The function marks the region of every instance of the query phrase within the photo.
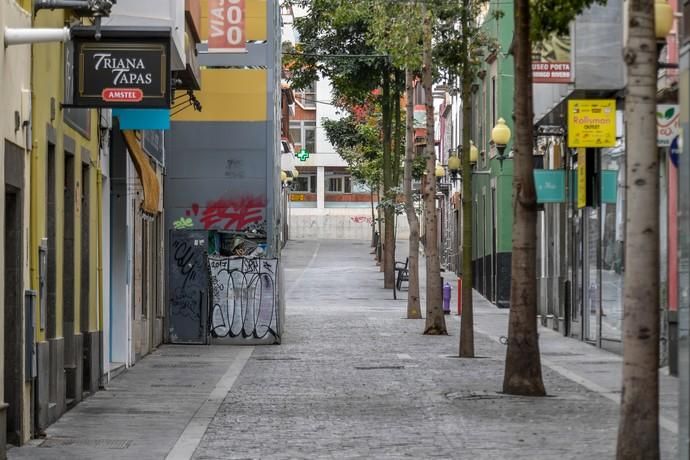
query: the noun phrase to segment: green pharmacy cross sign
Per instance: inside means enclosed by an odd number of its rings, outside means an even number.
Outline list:
[[[299,159],[299,160],[303,162],[307,160],[308,159],[310,155],[308,151],[306,149],[302,148],[299,152],[294,155]]]

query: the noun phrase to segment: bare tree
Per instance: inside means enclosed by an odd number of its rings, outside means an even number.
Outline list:
[[[409,259],[408,270],[409,274],[407,308],[407,319],[421,319],[421,310],[419,292],[419,220],[414,205],[412,186],[413,166],[415,155],[414,139],[413,78],[412,70],[407,69],[405,73],[406,108],[406,125],[405,156],[404,177],[403,182],[405,201],[405,210],[409,226]]]
[[[626,205],[633,202],[635,210],[626,213],[623,336],[623,378],[621,412],[617,448],[617,459],[659,459],[658,399],[659,383],[658,371],[660,326],[659,299],[659,163],[656,142],[656,99],[657,65],[654,19],[654,0],[638,0],[628,3],[628,40],[624,54],[628,78],[625,100],[626,140]]]
[[[473,358],[475,354],[474,349],[472,285],[473,276],[472,269],[472,169],[470,163],[470,138],[472,106],[471,101],[472,70],[469,63],[470,17],[470,0],[463,0],[463,8],[461,12],[461,25],[463,32],[461,43],[460,58],[462,62],[462,84],[461,89],[462,111],[462,238],[462,292],[458,293],[461,297],[462,305],[461,326],[459,342],[459,356]]]
[[[515,141],[513,187],[513,210],[514,214],[512,248],[511,283],[511,302],[509,320],[508,340],[503,387],[504,392],[510,394],[539,396],[546,395],[542,379],[537,327],[536,268],[536,223],[537,211],[536,194],[533,177],[533,109],[530,26],[530,0],[515,0],[515,35],[513,47],[515,72]]]
[[[426,261],[426,322],[424,334],[435,335],[446,335],[447,331],[441,303],[442,299],[439,250],[438,252],[436,197],[435,166],[436,161],[434,131],[434,114],[432,84],[433,79],[432,60],[432,16],[424,7],[424,23],[422,82],[425,96],[427,136],[425,154],[427,162],[426,175],[424,182],[425,241]]]

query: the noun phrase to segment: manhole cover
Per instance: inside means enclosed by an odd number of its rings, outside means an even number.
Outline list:
[[[473,391],[471,392],[456,392],[446,393],[445,396],[447,399],[454,400],[480,400],[501,399],[505,399],[511,396],[505,394],[493,392],[485,391]]]
[[[192,384],[152,384],[149,386],[156,388],[156,387],[163,388],[191,388],[196,386]]]
[[[71,446],[86,446],[107,449],[127,449],[132,444],[132,440],[121,440],[99,439],[69,438],[49,438],[41,443],[40,447],[45,448]]]
[[[395,370],[404,369],[405,366],[355,366],[355,369],[360,370]]]
[[[205,363],[202,363],[189,362],[185,363],[153,364],[152,367],[161,369],[164,368],[198,368],[205,367],[209,364]]]
[[[255,357],[254,360],[263,361],[293,361],[300,360],[300,358],[294,357]]]
[[[156,356],[166,358],[197,358],[202,356],[198,354],[167,354],[161,353],[161,354],[154,355]]]

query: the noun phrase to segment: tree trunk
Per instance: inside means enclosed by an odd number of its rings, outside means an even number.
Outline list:
[[[519,395],[544,396],[545,392],[542,377],[537,329],[536,266],[536,219],[537,215],[536,194],[533,177],[533,159],[532,155],[533,143],[533,101],[532,90],[529,0],[516,0],[515,15],[515,45],[514,49],[515,75],[515,140],[513,188],[513,206],[514,216],[512,245],[511,286],[511,302],[509,320],[508,340],[503,387],[505,393]]]
[[[472,217],[472,168],[470,162],[470,137],[472,108],[471,103],[471,94],[472,74],[469,62],[469,48],[468,43],[469,35],[463,34],[461,52],[463,61],[462,66],[462,146],[462,273],[462,292],[460,293],[462,301],[462,307],[459,350],[459,357],[474,358],[474,347],[472,284],[473,276],[472,269],[472,254],[473,250],[472,231],[473,226]],[[463,0],[463,9],[461,15],[461,21],[462,27],[470,27],[469,22],[469,0]]]
[[[401,97],[402,99],[401,89],[404,84],[404,73],[396,69],[395,74],[395,84],[393,94],[393,99],[394,107],[393,111],[394,121],[394,134],[393,163],[393,170],[392,181],[393,187],[399,187],[401,178],[400,173],[401,160],[404,154],[403,151],[403,125],[401,117]]]
[[[382,104],[383,156],[383,187],[384,197],[388,202],[391,198],[392,176],[392,157],[391,153],[392,147],[392,110],[390,84],[390,72],[387,66],[383,73]],[[383,257],[384,279],[384,289],[393,289],[395,280],[395,272],[394,268],[395,258],[395,240],[394,227],[395,213],[391,206],[384,207],[384,253]]]
[[[654,0],[629,1],[628,25],[628,41],[624,56],[627,66],[628,83],[625,99],[626,141],[626,205],[633,204],[634,212],[626,212],[623,336],[623,383],[616,458],[621,459],[643,458],[659,459],[658,398],[659,384],[658,377],[660,324],[659,279],[660,268],[659,255],[659,163],[656,142],[656,85],[657,81],[656,50],[654,27]]]
[[[426,322],[424,334],[435,335],[446,335],[447,331],[442,306],[442,295],[440,269],[440,262],[438,248],[437,225],[436,194],[434,128],[434,112],[432,88],[432,31],[431,16],[424,7],[424,35],[423,68],[422,82],[425,96],[426,114],[426,146],[425,151],[427,163],[426,178],[424,182],[425,222],[426,274]]]
[[[372,232],[372,242],[371,246],[375,248],[376,246],[376,236],[375,238],[376,230],[376,222],[374,202],[374,191],[373,186],[370,191],[371,216],[372,222],[371,220]]]
[[[381,204],[381,190],[382,186],[379,182],[377,189],[377,198],[378,202],[377,211],[378,233],[379,231],[378,245],[376,254],[376,258],[377,262],[380,267],[380,271],[384,271],[383,254],[383,224]]]
[[[404,183],[405,209],[409,226],[409,259],[408,270],[409,274],[407,308],[407,319],[422,319],[419,292],[419,222],[414,205],[412,189],[412,172],[415,155],[414,136],[414,118],[413,97],[414,97],[412,72],[408,69],[405,73],[406,107],[406,129],[405,148]]]

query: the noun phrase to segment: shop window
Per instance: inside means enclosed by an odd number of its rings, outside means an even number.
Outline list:
[[[345,193],[347,194],[352,193],[352,180],[350,176],[336,176],[328,178],[328,193]]]
[[[332,193],[338,193],[342,192],[342,177],[331,177],[330,179],[329,177],[329,182],[328,191]]]
[[[295,179],[292,186],[292,190],[297,192],[316,193],[316,175],[301,175]]]

